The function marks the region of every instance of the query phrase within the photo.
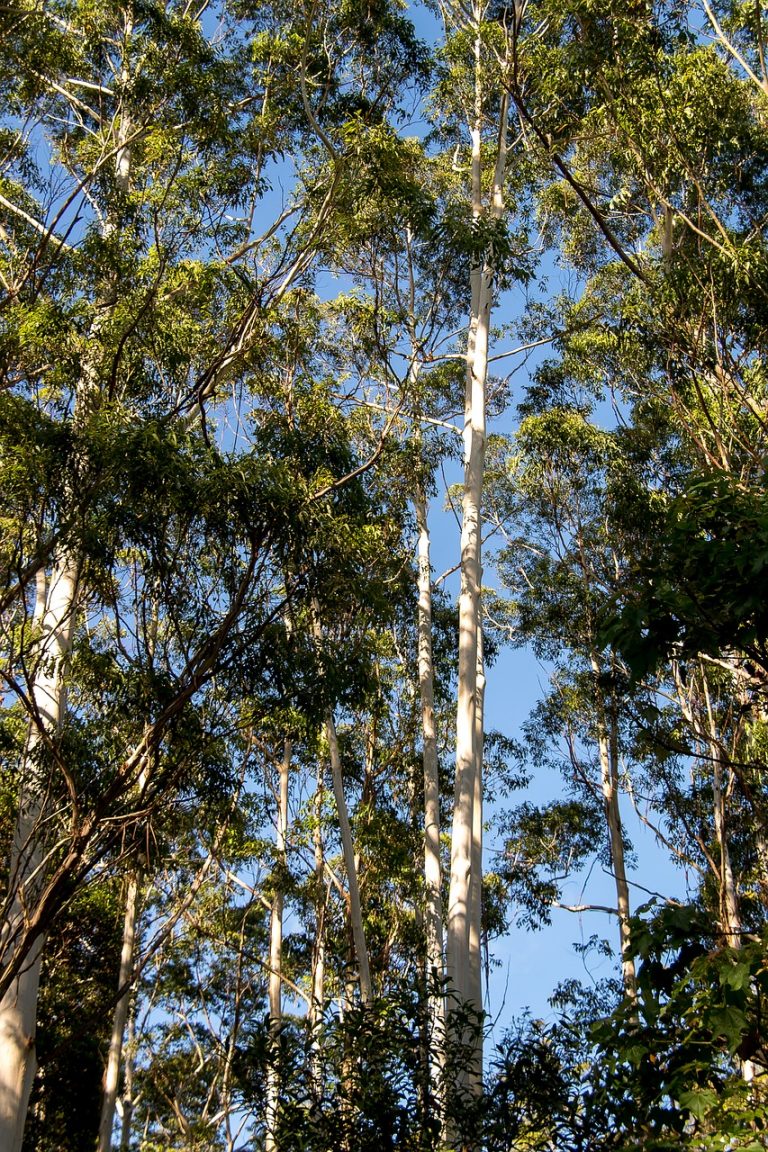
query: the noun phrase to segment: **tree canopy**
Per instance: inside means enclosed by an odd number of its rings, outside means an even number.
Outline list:
[[[768,1131],[768,613],[767,391],[768,7],[738,0],[341,1],[13,0],[0,15],[0,1145],[12,1152],[201,1150],[471,1152],[763,1149]],[[493,969],[503,961],[516,985],[524,932],[548,932],[575,915],[584,927],[543,1010],[538,987],[518,997],[539,1014],[505,1015]],[[508,718],[538,679],[540,695],[517,730]],[[508,675],[510,649],[524,652],[525,684]]]

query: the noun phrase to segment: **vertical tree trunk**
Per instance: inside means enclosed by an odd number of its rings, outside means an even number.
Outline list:
[[[136,929],[139,900],[140,878],[138,867],[134,867],[129,874],[126,893],[123,938],[117,989],[123,989],[116,1004],[103,1087],[102,1107],[97,1146],[99,1152],[110,1152],[119,1084],[124,1034],[133,992],[131,981],[134,960]]]
[[[768,842],[762,828],[758,824],[755,828],[755,847],[758,864],[759,876],[759,881],[763,896],[763,902],[768,905]]]
[[[723,779],[723,756],[720,742],[717,737],[717,727],[705,672],[702,667],[701,673],[708,728],[708,746],[712,767],[713,820],[718,847],[720,874],[719,880],[721,919],[723,931],[727,945],[738,949],[741,945],[741,923],[740,908],[727,833],[726,798]]]
[[[415,503],[418,537],[418,652],[422,731],[422,750],[424,785],[424,808],[425,930],[430,1034],[430,1079],[434,1093],[438,1085],[441,1073],[445,1019],[442,896],[440,847],[439,772],[434,707],[434,678],[432,636],[432,591],[427,503],[423,485],[418,482]]]
[[[700,743],[701,755],[708,755],[712,772],[713,823],[718,847],[717,877],[719,892],[721,928],[727,944],[733,947],[739,947],[741,942],[741,927],[740,908],[728,841],[725,793],[723,786],[723,753],[709,691],[706,669],[699,665],[700,691],[696,686],[697,682],[692,678],[689,693],[686,693],[678,667],[674,665],[673,670],[681,711]],[[700,710],[706,715],[706,728],[691,697],[695,691],[699,693]]]
[[[128,1152],[130,1144],[134,1102],[134,1083],[133,1079],[134,1067],[136,997],[134,990],[129,1007],[126,1041],[124,1047],[124,1085],[121,1100],[121,1121],[120,1152]]]
[[[742,943],[742,928],[739,898],[728,840],[726,790],[723,786],[723,753],[711,700],[706,671],[703,665],[698,668],[701,680],[700,701],[708,721],[705,728],[690,697],[694,691],[694,680],[687,698],[679,669],[675,663],[673,670],[681,711],[700,743],[702,754],[707,753],[711,761],[712,775],[713,822],[718,848],[717,875],[722,933],[728,946],[738,949]],[[747,1082],[755,1077],[756,1065],[750,1060],[741,1061],[741,1074]]]
[[[44,882],[46,850],[46,822],[51,818],[51,751],[60,733],[66,710],[66,674],[76,612],[78,580],[77,565],[67,551],[54,567],[43,609],[40,583],[35,611],[41,634],[30,696],[33,711],[21,773],[21,795],[10,860],[8,911],[0,937],[0,951],[3,968],[18,959],[18,950]],[[0,1003],[0,1147],[6,1152],[20,1152],[29,1098],[36,1069],[35,1046],[37,1003],[44,939],[37,935],[26,955],[19,971]]]
[[[480,1014],[482,1008],[482,889],[483,867],[483,778],[485,678],[482,631],[478,639],[478,655],[476,689],[475,732],[477,763],[474,781],[469,916],[468,971],[467,1002]],[[482,1046],[478,1045],[474,1053],[474,1058],[470,1073],[470,1085],[474,1093],[479,1095],[482,1090]],[[478,1028],[482,1022],[478,1019]]]
[[[266,1152],[277,1152],[276,1132],[280,1090],[280,1075],[277,1061],[282,1011],[281,991],[282,971],[283,907],[283,877],[280,876],[272,900],[270,920],[270,962],[268,995],[269,999],[270,1057],[267,1073],[266,1096],[266,1133],[265,1146]],[[286,739],[279,771],[276,835],[276,859],[279,868],[284,870],[287,864],[288,790],[292,743]]]
[[[334,794],[337,808],[344,863],[347,876],[349,905],[352,934],[356,956],[360,997],[363,1004],[368,1004],[372,999],[372,987],[367,947],[365,937],[353,840],[344,790],[341,760],[335,724],[330,708],[326,715],[325,730],[328,744]]]
[[[479,983],[470,963],[470,933],[479,938],[479,921],[470,928],[470,915],[479,916],[479,899],[470,913],[473,849],[482,820],[481,772],[481,742],[478,738],[478,672],[481,624],[481,513],[486,437],[486,395],[491,310],[495,268],[492,250],[488,250],[471,272],[471,307],[466,358],[464,454],[460,575],[456,773],[451,845],[451,871],[447,925],[447,969],[449,985],[459,1003],[481,1013],[482,1005],[477,1000]],[[475,103],[472,116],[471,189],[473,219],[479,221],[484,214],[482,194],[482,130],[485,99],[482,68],[481,8],[475,3],[472,18],[475,34]],[[499,130],[489,216],[493,222],[501,219],[504,207],[504,183],[507,147],[507,98],[500,97]],[[478,1032],[474,1063],[482,1067],[482,1033]]]
[[[720,893],[721,917],[725,938],[730,947],[739,948],[741,944],[741,926],[740,907],[731,855],[728,842],[726,807],[722,759],[719,747],[713,743],[710,747],[712,759],[713,777],[712,782],[714,827],[719,850],[720,862]]]
[[[308,1019],[311,1039],[312,1061],[312,1079],[317,1100],[322,1096],[322,1038],[321,1033],[325,994],[324,984],[325,962],[325,911],[327,900],[325,878],[325,865],[321,823],[324,788],[322,760],[318,759],[316,791],[314,802],[314,818],[313,837],[315,884],[316,891],[315,936],[312,959],[311,992]]]
[[[728,839],[727,802],[728,786],[724,784],[723,749],[717,737],[717,728],[704,668],[701,671],[709,734],[709,750],[712,762],[713,821],[718,845],[720,873],[719,879],[720,917],[727,945],[735,949],[742,948],[742,926],[740,902]],[[751,1083],[759,1069],[753,1060],[740,1060],[741,1076],[746,1081]]]
[[[619,802],[619,764],[617,719],[614,707],[607,708],[603,689],[600,683],[601,666],[597,653],[593,650],[590,655],[591,666],[594,674],[599,756],[601,768],[601,784],[617,903],[623,987],[625,995],[632,1000],[636,1000],[637,992],[635,960],[631,949],[630,930],[630,917],[631,913]]]

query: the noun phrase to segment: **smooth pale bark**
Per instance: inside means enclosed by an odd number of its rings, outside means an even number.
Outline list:
[[[720,864],[720,891],[721,917],[725,936],[729,945],[736,948],[740,947],[742,929],[739,902],[727,834],[726,802],[723,781],[723,767],[719,746],[712,744],[709,749],[712,757],[713,777],[712,782],[714,827],[719,848]]]
[[[116,1004],[103,1086],[102,1106],[97,1147],[99,1152],[110,1152],[119,1084],[124,1035],[133,991],[131,980],[133,970],[140,885],[139,869],[133,869],[129,874],[126,892],[123,938],[118,981],[118,989],[122,991]]]
[[[28,920],[44,885],[47,823],[51,820],[49,754],[58,739],[66,711],[66,670],[72,642],[78,591],[78,568],[68,552],[55,565],[42,609],[39,583],[34,619],[40,630],[36,668],[29,693],[33,711],[21,773],[22,785],[9,869],[9,907],[0,937],[2,964],[4,968],[18,960],[18,950],[23,944]],[[36,1068],[35,1041],[38,994],[44,938],[38,934],[27,951],[19,971],[0,1003],[0,1147],[5,1152],[20,1152],[30,1093]]]
[[[636,967],[631,945],[630,922],[631,913],[619,801],[619,766],[617,721],[614,711],[606,708],[605,700],[600,684],[601,668],[597,653],[593,651],[590,657],[596,688],[598,744],[601,773],[601,784],[609,842],[612,869],[616,893],[621,954],[622,980],[625,996],[632,1000],[637,999]]]
[[[475,730],[477,650],[480,621],[481,558],[480,513],[485,447],[485,377],[481,350],[478,362],[475,357],[479,326],[484,312],[486,317],[490,306],[490,292],[484,292],[486,278],[482,269],[472,272],[472,311],[469,334],[464,433],[465,469],[462,518],[460,574],[456,774],[451,841],[451,869],[447,923],[447,966],[450,988],[461,1003],[467,995],[469,930],[468,915],[473,820],[472,814],[476,768]],[[480,163],[480,127],[473,134],[473,173]],[[484,309],[484,295],[489,297]]]
[[[460,575],[456,773],[451,844],[451,870],[447,924],[447,971],[449,987],[459,1003],[481,1013],[482,1003],[477,1000],[480,985],[479,950],[470,957],[470,932],[479,936],[479,899],[470,912],[473,856],[473,845],[482,822],[481,742],[478,738],[478,672],[481,626],[481,513],[486,441],[486,392],[494,267],[492,253],[488,253],[483,262],[471,272],[471,308],[466,359],[464,457]],[[473,219],[478,220],[484,215],[482,195],[482,130],[484,95],[481,63],[480,8],[472,9],[475,28],[475,103],[471,136],[471,178]],[[507,100],[500,98],[499,133],[489,215],[492,220],[501,220],[504,207],[503,190],[507,148]],[[482,1033],[477,1036],[475,1063],[482,1065]],[[470,915],[478,921],[470,930]]]
[[[768,842],[762,828],[757,827],[755,833],[755,846],[759,872],[759,882],[763,892],[763,897],[764,903],[768,904]]]
[[[277,1146],[276,1135],[280,1088],[279,1070],[275,1062],[282,1016],[282,954],[284,901],[281,878],[273,895],[270,919],[270,962],[268,996],[269,1002],[269,1025],[272,1044],[266,1084],[266,1129],[265,1146],[266,1152],[276,1152]],[[278,806],[276,826],[276,858],[280,867],[285,868],[287,859],[288,795],[289,773],[292,750],[292,743],[286,740],[279,771],[278,792]]]
[[[438,1083],[442,1066],[443,1042],[445,1027],[445,999],[442,991],[444,978],[442,901],[441,892],[442,884],[440,850],[439,772],[434,706],[434,678],[432,632],[432,590],[427,502],[423,486],[419,483],[416,490],[415,504],[418,538],[418,659],[421,708],[425,843],[424,849],[425,899],[424,918],[431,1041],[430,1048],[430,1077],[433,1087]]]
[[[475,713],[477,766],[474,781],[472,841],[470,884],[467,1002],[480,1014],[482,1008],[482,889],[483,867],[483,777],[485,676],[482,631],[478,640],[478,658],[476,688],[476,708]],[[479,1095],[482,1091],[482,1043],[478,1043],[473,1054],[474,1058],[470,1072],[470,1085],[473,1092]]]
[[[484,708],[485,680],[482,632],[478,639],[478,658],[476,688],[476,705],[475,716],[478,769],[475,775],[475,787],[473,800],[472,860],[471,871],[469,933],[470,966],[469,971],[470,981],[469,1000],[479,1006],[482,1002],[481,979],[482,874],[483,825],[482,821],[484,730]]]
[[[324,978],[325,968],[325,912],[327,900],[327,892],[325,878],[325,863],[322,833],[322,813],[324,789],[322,762],[318,759],[316,788],[314,800],[314,816],[313,839],[315,886],[315,935],[312,958],[311,989],[308,1017],[311,1040],[312,1079],[317,1099],[322,1095],[322,1026],[325,996]]]
[[[368,954],[363,922],[357,868],[353,840],[344,790],[341,760],[336,729],[332,713],[329,709],[326,715],[325,730],[329,751],[334,795],[338,815],[343,857],[347,880],[349,914],[358,972],[358,983],[362,1004],[368,1004],[372,999],[372,987]]]

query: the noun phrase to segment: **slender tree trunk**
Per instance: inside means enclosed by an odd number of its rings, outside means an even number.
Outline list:
[[[758,864],[759,874],[759,882],[763,892],[763,902],[768,904],[768,842],[762,828],[757,826],[755,830],[755,847]]]
[[[50,753],[60,734],[66,710],[66,671],[73,636],[78,584],[77,566],[68,552],[63,554],[54,568],[42,609],[39,583],[35,619],[41,630],[37,663],[30,694],[33,711],[21,773],[22,785],[9,869],[9,908],[0,937],[0,949],[4,968],[18,959],[17,951],[25,935],[29,914],[35,907],[44,883],[47,823],[52,817]],[[38,935],[29,948],[18,973],[0,1003],[0,1147],[5,1152],[20,1152],[30,1093],[36,1069],[35,1046],[37,1004],[44,938]]]
[[[607,709],[603,689],[600,684],[601,667],[597,654],[594,650],[590,656],[592,669],[594,674],[598,722],[598,745],[601,770],[601,784],[617,903],[622,973],[622,980],[625,996],[634,1001],[637,997],[636,970],[630,935],[630,920],[631,910],[625,860],[622,826],[619,803],[619,762],[617,720],[614,707]]]
[[[711,744],[710,751],[712,758],[713,777],[712,782],[714,827],[719,850],[720,864],[720,890],[721,920],[728,945],[738,949],[741,945],[741,935],[742,929],[739,900],[728,841],[726,807],[722,760],[719,747]]]
[[[456,773],[451,845],[451,870],[447,924],[447,969],[449,985],[458,1002],[480,1013],[483,1004],[476,1002],[479,984],[470,961],[470,933],[479,935],[479,922],[470,928],[470,899],[474,842],[482,822],[481,769],[481,747],[478,738],[478,672],[481,624],[481,513],[486,437],[486,392],[494,271],[493,255],[489,252],[471,272],[471,308],[466,361],[464,452],[465,471],[463,492],[460,575]],[[472,12],[475,31],[475,103],[472,128],[471,185],[473,219],[480,220],[484,213],[482,198],[482,127],[484,111],[480,9],[475,5]],[[507,146],[507,99],[500,97],[499,133],[490,210],[490,220],[501,220],[504,206],[503,192]],[[477,1033],[475,1063],[482,1066],[482,1032]],[[479,916],[479,899],[472,914]]]
[[[418,536],[418,651],[421,706],[425,845],[424,849],[425,895],[424,927],[425,926],[430,1042],[430,1076],[433,1092],[438,1088],[443,1063],[443,1043],[445,1031],[445,1017],[443,941],[442,886],[440,847],[439,771],[434,706],[434,678],[432,636],[432,592],[429,533],[426,497],[422,483],[418,483],[415,502]]]
[[[726,797],[723,778],[723,758],[721,745],[717,737],[717,727],[710,696],[706,674],[703,667],[701,671],[704,701],[707,716],[708,734],[707,742],[712,768],[713,822],[718,846],[720,875],[719,880],[721,917],[723,931],[728,945],[735,948],[740,948],[742,927],[740,909],[727,832]]]
[[[735,949],[742,948],[742,926],[740,902],[728,839],[727,802],[728,787],[724,783],[724,772],[722,747],[717,737],[716,723],[705,673],[702,668],[702,679],[710,740],[709,749],[712,762],[713,821],[719,852],[719,862],[720,916],[727,945]],[[741,1076],[746,1081],[750,1083],[761,1069],[750,1059],[740,1061]]]
[[[322,1028],[325,994],[324,984],[325,962],[325,913],[327,901],[327,891],[325,877],[325,864],[321,822],[324,790],[322,760],[318,758],[317,779],[314,803],[314,816],[313,839],[316,898],[315,909],[315,935],[312,960],[311,991],[308,1020],[311,1038],[313,1087],[318,1101],[322,1095]]]
[[[682,712],[701,744],[702,753],[705,749],[711,759],[712,779],[713,821],[719,856],[716,876],[719,888],[720,918],[723,934],[728,946],[738,949],[742,946],[742,927],[739,898],[728,840],[728,828],[726,798],[726,790],[723,785],[723,755],[721,742],[718,738],[717,724],[712,705],[705,667],[700,666],[699,672],[701,679],[701,700],[707,719],[706,730],[692,702],[686,698],[679,670],[676,665],[673,670]],[[739,1063],[744,1081],[752,1081],[756,1073],[756,1066],[752,1060],[744,1060]]]
[[[134,1103],[134,1072],[136,992],[134,987],[130,1000],[127,1027],[126,1041],[124,1047],[124,1083],[121,1101],[121,1121],[120,1152],[128,1152],[130,1144]]]
[[[283,928],[283,879],[281,876],[273,894],[270,921],[269,1022],[271,1044],[270,1059],[267,1072],[266,1131],[265,1152],[277,1152],[276,1136],[280,1089],[280,1075],[277,1061],[282,1012],[281,988],[282,984],[282,950]],[[286,740],[279,772],[277,825],[276,830],[276,859],[280,868],[285,869],[287,861],[288,790],[292,743]]]
[[[116,1004],[103,1087],[102,1107],[97,1147],[99,1152],[110,1152],[120,1076],[124,1034],[133,992],[131,981],[134,960],[136,929],[139,902],[140,876],[138,867],[134,867],[129,874],[126,892],[123,938],[118,981],[118,989],[123,989]]]
[[[475,714],[477,767],[474,778],[472,839],[469,911],[469,937],[467,1002],[480,1014],[482,1010],[482,891],[483,867],[483,777],[485,680],[482,631],[478,639],[478,657],[476,687],[476,710]],[[482,1090],[482,1036],[474,1054],[474,1059],[470,1074],[470,1084],[474,1093],[479,1095]],[[477,1027],[482,1027],[482,1021],[478,1016]]]
[[[354,847],[344,789],[340,754],[335,723],[330,708],[326,715],[325,730],[329,749],[334,795],[337,808],[344,863],[347,876],[350,920],[358,970],[358,980],[362,1004],[368,1004],[372,999],[372,987],[367,947],[365,937]]]

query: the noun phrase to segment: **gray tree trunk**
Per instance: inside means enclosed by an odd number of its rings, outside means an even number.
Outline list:
[[[347,880],[350,920],[358,970],[358,980],[361,1002],[367,1005],[372,999],[372,987],[367,946],[365,936],[353,839],[344,790],[341,760],[335,724],[332,713],[329,709],[326,715],[325,728],[329,751],[334,795],[338,814],[343,857]]]
[[[134,961],[136,928],[139,902],[140,880],[138,868],[134,868],[129,875],[127,884],[122,947],[117,989],[123,989],[116,1004],[103,1087],[102,1106],[97,1147],[99,1152],[110,1152],[120,1076],[124,1035],[133,991],[131,981]]]
[[[619,802],[619,767],[617,721],[612,709],[606,707],[605,696],[599,682],[601,667],[597,654],[594,650],[590,656],[592,668],[595,678],[598,719],[598,745],[601,770],[601,785],[617,903],[623,987],[625,995],[633,1001],[637,998],[636,968],[630,940],[630,918],[631,912]]]

